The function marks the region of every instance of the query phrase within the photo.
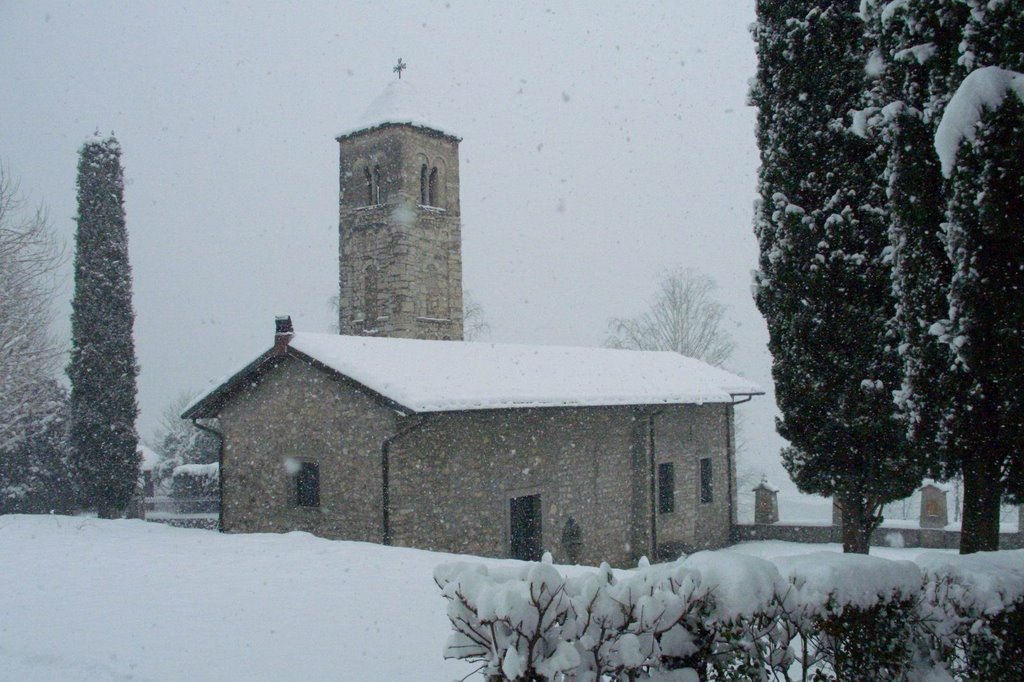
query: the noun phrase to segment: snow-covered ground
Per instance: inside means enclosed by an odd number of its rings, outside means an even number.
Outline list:
[[[433,569],[441,562],[470,559],[496,565],[509,562],[360,543],[323,540],[304,533],[224,535],[212,531],[179,529],[155,523],[55,516],[0,516],[0,680],[309,680],[330,679],[415,681],[460,679],[474,670],[469,664],[441,659],[442,649],[449,632],[444,601],[432,580]],[[735,551],[767,558],[841,548],[837,546],[758,541],[737,546]],[[871,548],[880,557],[907,559],[937,550]]]

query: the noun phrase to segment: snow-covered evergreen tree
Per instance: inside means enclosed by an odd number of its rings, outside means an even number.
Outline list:
[[[132,285],[123,200],[123,174],[118,141],[113,137],[86,142],[81,149],[77,180],[79,209],[75,261],[75,288],[72,313],[72,350],[68,373],[71,383],[71,441],[84,505],[96,508],[101,517],[112,518],[121,515],[129,503],[139,475],[138,441],[135,426],[137,413],[136,392],[137,369],[133,341]]]
[[[895,5],[877,0],[865,4],[869,43],[882,69],[868,100],[866,135],[875,139],[888,159],[882,180],[887,187],[893,292],[897,300],[892,327],[898,338],[903,367],[903,384],[896,396],[911,439],[935,476],[946,477],[936,458],[946,437],[939,435],[960,379],[956,371],[950,372],[952,358],[948,347],[930,332],[932,325],[948,316],[947,290],[952,271],[943,241],[942,226],[944,220],[943,181],[932,141],[937,124],[949,96],[950,84],[959,80],[959,46],[968,8],[958,0],[913,0]]]
[[[76,499],[73,476],[70,467],[68,436],[68,395],[66,389],[53,378],[36,384],[26,398],[23,410],[25,427],[21,438],[8,442],[7,447],[0,447],[0,513],[43,513],[52,511],[68,513],[74,510]]]
[[[1021,436],[1010,401],[1019,362],[996,349],[1012,348],[1021,320],[1013,309],[1013,278],[999,278],[1024,262],[1012,239],[1021,217],[1019,177],[1014,181],[1014,164],[1001,161],[1019,161],[1021,147],[1011,149],[1020,132],[1011,111],[994,111],[1004,106],[1007,79],[975,76],[973,72],[991,64],[1018,71],[1024,58],[1024,3],[947,0],[909,0],[899,3],[868,2],[868,23],[886,67],[870,111],[890,149],[887,169],[894,292],[899,300],[893,327],[899,333],[905,380],[897,397],[910,434],[932,475],[945,479],[962,473],[964,480],[964,530],[961,551],[998,548],[999,495],[1021,476],[1013,473]],[[1002,231],[1004,243],[976,239]],[[974,308],[973,320],[962,308]],[[973,363],[965,358],[972,353],[978,356]],[[965,349],[970,338],[975,349]]]
[[[850,131],[850,112],[863,108],[870,77],[877,66],[869,58],[857,0],[806,2],[761,0],[754,32],[760,61],[751,100],[758,106],[758,138],[762,163],[759,173],[760,202],[754,224],[761,248],[760,268],[756,276],[756,301],[768,324],[777,398],[782,415],[777,429],[792,445],[783,452],[785,466],[801,491],[834,496],[842,509],[844,550],[867,552],[870,533],[880,523],[883,504],[909,495],[921,478],[891,404],[891,392],[900,385],[900,364],[889,328],[894,306],[889,275],[887,223],[879,167],[886,162],[871,141]]]
[[[969,382],[955,410],[953,428],[972,435],[972,448],[962,453],[965,494],[964,528],[973,532],[964,534],[963,551],[997,549],[1000,496],[1003,491],[1021,493],[1024,451],[1024,269],[1024,74],[991,66],[975,70],[965,78],[946,111],[936,143],[949,143],[943,136],[963,137],[956,146],[955,157],[944,169],[949,178],[947,244],[954,271],[950,289],[950,322],[942,338],[951,345]],[[962,117],[965,112],[979,112],[976,122]],[[1024,20],[1017,27],[1024,30]]]

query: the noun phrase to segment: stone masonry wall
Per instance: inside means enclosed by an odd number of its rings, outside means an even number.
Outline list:
[[[567,559],[561,538],[570,515],[582,530],[581,564],[607,561],[618,566],[632,566],[641,554],[650,554],[650,509],[656,490],[652,490],[646,437],[648,410],[629,408],[549,408],[507,411],[466,412],[427,416],[422,426],[394,445],[391,456],[392,533],[395,544],[498,557],[509,556],[509,500],[520,495],[541,495],[543,545],[558,561]],[[656,518],[658,541],[671,551],[727,545],[729,538],[729,471],[726,461],[725,405],[667,407],[655,419],[655,460],[676,463],[676,511]],[[712,503],[699,505],[697,456],[712,456],[717,495]]]
[[[391,457],[392,532],[395,544],[494,557],[509,557],[509,499],[538,493],[541,497],[543,547],[554,554],[556,561],[565,559],[561,536],[570,515],[582,530],[581,564],[607,560],[617,565],[629,565],[633,558],[631,514],[634,503],[631,490],[630,454],[633,411],[628,408],[561,409],[549,408],[451,413],[427,416],[422,427],[394,445]]]
[[[368,395],[345,384],[324,371],[290,357],[263,377],[257,385],[236,396],[220,414],[220,425],[225,437],[223,458],[223,522],[225,532],[277,532],[300,530],[327,537],[376,542],[382,541],[381,509],[380,442],[393,431],[393,412]],[[301,508],[294,505],[294,482],[285,465],[287,458],[318,463],[320,474],[320,508]]]
[[[731,517],[735,512],[733,477],[732,406],[720,404],[686,405],[665,411],[655,418],[655,439],[658,464],[672,462],[675,466],[675,512],[658,515],[657,534],[660,558],[674,558],[680,553],[729,545]],[[700,462],[701,458],[710,458],[712,463],[712,501],[700,502]]]
[[[340,138],[340,331],[345,334],[368,334],[397,337],[436,339],[461,339],[463,322],[460,207],[459,203],[458,140],[426,130],[405,125],[392,125]],[[437,195],[432,205],[423,205],[420,190],[421,166],[438,169]],[[372,203],[367,194],[365,170],[381,169],[381,203]],[[372,264],[377,268],[377,309],[367,305],[366,270]]]

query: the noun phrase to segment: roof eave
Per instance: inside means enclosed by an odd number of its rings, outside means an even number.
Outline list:
[[[332,368],[313,357],[289,346],[285,348],[285,353],[276,352],[274,348],[269,349],[198,401],[187,408],[180,416],[184,419],[205,419],[216,418],[225,404],[240,390],[241,385],[263,371],[269,363],[277,364],[285,357],[290,356],[355,386],[379,402],[405,416],[416,413],[415,409],[406,406],[378,392],[356,380]]]
[[[181,415],[181,419],[201,419],[216,418],[224,404],[237,389],[239,384],[246,378],[261,370],[265,363],[275,357],[274,349],[270,349],[262,354],[238,372],[233,375],[221,384],[207,393],[203,398],[190,405]]]
[[[390,127],[401,126],[405,126],[429,133],[433,135],[458,142],[462,142],[462,138],[458,136],[428,125],[415,123],[408,121],[385,121],[371,125],[342,133],[334,138],[339,142],[366,133]]]

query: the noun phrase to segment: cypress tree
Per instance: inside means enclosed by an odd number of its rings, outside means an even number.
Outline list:
[[[1014,123],[1015,98],[1006,98],[998,111],[986,111],[978,122],[958,132],[973,139],[962,145],[955,164],[944,177],[934,142],[949,102],[968,72],[994,63],[1020,71],[1024,28],[1021,1],[994,3],[952,0],[909,0],[901,4],[875,2],[871,24],[889,64],[876,103],[881,108],[884,134],[891,146],[887,174],[893,262],[893,287],[899,303],[892,323],[899,336],[905,379],[897,398],[910,435],[933,477],[964,476],[964,516],[961,552],[998,548],[999,501],[1002,494],[1019,492],[1022,432],[1016,403],[1021,395],[1018,333],[1022,320],[1012,293],[1024,283],[1011,276],[1024,260],[1020,247],[1020,166],[1019,125]],[[961,113],[955,111],[946,128],[955,128]]]
[[[874,133],[887,158],[882,180],[886,187],[893,293],[897,301],[891,326],[898,339],[904,379],[895,397],[917,456],[935,477],[948,478],[950,474],[940,455],[950,441],[942,426],[959,388],[960,376],[949,370],[954,362],[949,348],[930,332],[934,324],[948,316],[947,288],[952,272],[943,237],[944,189],[938,158],[932,143],[938,121],[950,96],[950,84],[959,80],[959,45],[968,9],[958,0],[913,0],[895,5],[879,1],[867,4],[868,39],[885,68],[872,91],[870,102],[875,115],[868,133]]]
[[[123,201],[123,174],[118,141],[113,137],[86,142],[80,150],[77,185],[79,209],[75,259],[75,290],[72,305],[72,349],[68,373],[71,383],[71,442],[84,505],[96,508],[101,518],[114,518],[124,513],[137,483],[140,459],[135,423],[137,414],[136,393],[137,368],[133,342],[132,284]]]
[[[776,428],[791,444],[783,453],[784,465],[802,492],[834,496],[843,513],[843,550],[867,553],[871,531],[880,523],[883,504],[909,495],[921,478],[909,454],[902,426],[895,417],[890,393],[900,385],[900,366],[888,323],[895,312],[889,275],[887,223],[879,167],[884,161],[871,141],[850,133],[849,112],[863,108],[867,87],[865,71],[868,55],[857,0],[840,2],[759,0],[755,30],[760,64],[751,99],[758,107],[758,139],[762,163],[759,173],[759,204],[754,224],[761,251],[755,298],[768,324],[776,393],[782,415]]]
[[[974,70],[967,75],[948,106],[936,138],[947,182],[946,246],[954,270],[949,290],[950,318],[943,340],[948,342],[966,379],[966,388],[959,397],[950,427],[971,435],[972,447],[960,453],[965,503],[961,552],[998,549],[999,511],[1002,496],[1019,499],[1024,484],[1024,348],[1024,190],[1024,1],[995,3],[972,2],[971,17],[965,31],[963,63]]]

